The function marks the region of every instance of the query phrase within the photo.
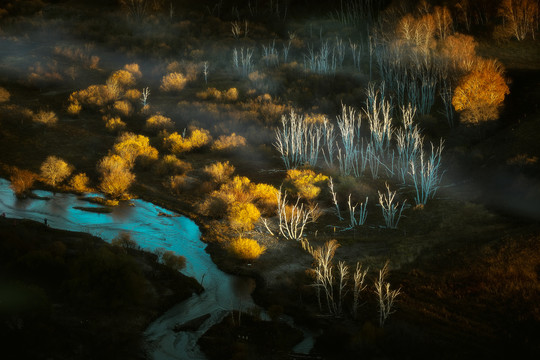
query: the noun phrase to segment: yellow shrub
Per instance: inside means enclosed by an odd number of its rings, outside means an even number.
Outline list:
[[[229,222],[231,227],[235,230],[240,231],[247,231],[252,230],[255,222],[259,220],[261,214],[260,213],[256,206],[250,203],[244,203],[236,202],[229,206],[227,213]]]
[[[222,183],[228,180],[235,170],[234,166],[227,161],[225,162],[220,162],[214,163],[210,165],[205,166],[203,170],[217,183]]]
[[[89,192],[90,190],[88,186],[89,182],[89,179],[86,173],[79,173],[74,176],[71,179],[69,183],[70,187],[75,191],[80,193]]]
[[[135,79],[134,75],[130,72],[126,70],[117,70],[108,77],[107,83],[115,83],[122,88],[125,88],[130,87],[134,85],[136,80]]]
[[[113,148],[115,153],[119,155],[126,160],[129,165],[133,166],[138,157],[142,157],[146,160],[157,160],[158,156],[158,151],[150,145],[148,137],[127,132],[122,134],[118,139]]]
[[[92,85],[87,88],[73,93],[70,96],[69,101],[73,103],[76,102],[82,104],[94,106],[101,107],[115,100],[116,100],[117,94],[114,87],[106,85]]]
[[[140,91],[136,89],[127,89],[124,94],[124,98],[132,102],[138,102],[142,95]]]
[[[213,143],[212,148],[214,150],[224,150],[238,147],[247,145],[246,139],[242,136],[233,133],[230,135],[222,135]]]
[[[323,124],[329,120],[325,114],[312,114],[314,113],[305,115],[304,120],[304,122],[311,124]]]
[[[32,120],[35,122],[43,124],[49,126],[56,124],[58,120],[58,118],[56,114],[52,111],[43,111],[43,110],[33,115]]]
[[[168,174],[179,174],[185,173],[192,170],[191,164],[182,160],[178,159],[175,155],[165,155],[160,161],[156,163],[155,170],[159,175]]]
[[[235,88],[229,88],[223,95],[224,99],[228,101],[234,101],[238,100],[239,94],[237,89]]]
[[[127,126],[125,122],[122,121],[120,117],[104,117],[105,125],[107,130],[114,132],[123,130]]]
[[[235,202],[248,202],[252,201],[254,197],[252,191],[253,186],[249,178],[241,176],[235,176],[234,178],[220,187],[219,192],[228,196]]]
[[[0,103],[7,102],[10,100],[10,95],[9,91],[2,87],[0,87]]]
[[[196,93],[197,98],[204,100],[213,99],[217,100],[221,99],[222,93],[218,90],[216,88],[210,87],[212,88],[207,88],[206,90],[199,92]]]
[[[277,201],[278,189],[271,185],[260,183],[252,187],[252,193],[255,199],[255,203],[264,215],[270,216],[276,212],[277,206]]]
[[[122,100],[118,101],[115,101],[113,105],[114,110],[118,113],[124,116],[129,116],[132,110],[132,107],[130,103],[126,101]]]
[[[139,66],[137,63],[134,63],[130,64],[126,64],[123,69],[131,73],[135,78],[140,79],[142,76]]]
[[[67,108],[67,113],[72,116],[78,115],[82,109],[82,107],[77,100],[74,102],[70,103]]]
[[[287,187],[290,192],[296,194],[301,197],[305,199],[310,200],[315,199],[320,193],[321,189],[318,185],[329,179],[327,176],[321,174],[317,174],[313,171],[308,169],[304,170],[295,169],[287,170],[287,177],[285,181]]]
[[[228,250],[235,256],[240,259],[249,261],[256,260],[262,254],[266,251],[266,247],[259,244],[256,240],[252,239],[239,237],[239,238],[232,240],[228,245]]]
[[[173,72],[168,74],[163,77],[161,83],[160,90],[167,92],[178,92],[182,90],[185,86],[187,82],[186,77],[182,74],[177,72]]]
[[[175,126],[174,125],[171,119],[160,114],[156,114],[148,118],[146,121],[145,127],[150,130],[153,131],[157,131],[165,129],[169,130],[173,128]]]
[[[189,137],[184,138],[184,137],[176,132],[173,133],[164,138],[164,146],[170,149],[171,152],[176,153],[180,153],[190,151],[204,146],[209,144],[212,139],[209,132],[207,130],[194,128]]]

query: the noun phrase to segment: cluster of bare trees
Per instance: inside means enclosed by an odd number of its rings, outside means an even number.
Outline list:
[[[352,272],[350,268],[344,261],[339,261],[336,265],[333,260],[335,253],[339,246],[336,240],[327,241],[323,246],[313,249],[306,240],[303,240],[304,247],[314,258],[313,276],[319,309],[333,316],[344,316],[346,300],[352,296],[349,310],[353,317],[357,318],[359,308],[365,299],[364,291],[368,288],[366,277],[370,268],[363,268],[361,263],[357,262]],[[400,289],[391,289],[391,285],[387,280],[389,269],[389,264],[387,261],[374,280],[373,291],[376,296],[379,315],[379,324],[382,328],[386,320],[395,310],[395,302],[400,293]]]

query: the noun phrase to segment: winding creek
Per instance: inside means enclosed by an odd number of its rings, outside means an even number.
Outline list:
[[[145,201],[137,199],[131,201],[131,205],[122,205],[117,207],[110,213],[98,213],[79,210],[74,207],[100,207],[71,194],[59,193],[37,190],[34,194],[45,199],[17,199],[9,186],[9,181],[0,178],[0,213],[5,213],[7,217],[25,218],[43,222],[45,218],[51,227],[73,231],[86,232],[110,241],[121,232],[129,232],[131,236],[144,250],[151,251],[162,248],[186,257],[187,263],[183,273],[196,279],[203,285],[205,291],[175,306],[149,325],[145,333],[148,343],[148,351],[153,359],[205,359],[204,355],[197,346],[197,340],[202,334],[232,310],[244,310],[258,307],[253,301],[248,290],[249,286],[237,286],[246,280],[226,274],[217,268],[205,250],[206,245],[200,239],[200,232],[196,224],[187,218]],[[211,316],[195,331],[172,331],[175,326],[207,314]],[[312,334],[303,329],[306,338],[293,349],[296,353],[309,353],[314,341]],[[159,216],[160,212],[172,216]],[[287,322],[292,324],[292,320],[288,317]]]

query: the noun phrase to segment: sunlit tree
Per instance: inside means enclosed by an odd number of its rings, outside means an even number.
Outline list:
[[[55,156],[49,156],[42,164],[40,168],[41,175],[47,183],[53,186],[61,182],[69,176],[73,172],[73,167],[63,160]]]
[[[118,155],[111,155],[103,158],[98,164],[97,168],[101,175],[101,181],[99,187],[102,192],[114,198],[120,197],[125,194],[129,187],[135,179],[135,175],[130,172],[129,164],[123,158]]]
[[[519,41],[524,40],[529,33],[530,33],[533,39],[535,38],[535,32],[538,28],[539,10],[538,0],[502,0],[499,6],[498,11],[499,15],[503,18],[505,30]]]
[[[455,90],[452,102],[454,108],[462,113],[462,121],[469,123],[477,123],[488,120],[495,120],[498,116],[498,112],[500,105],[504,102],[505,95],[509,94],[509,89],[502,74],[502,66],[494,60],[480,60],[473,70],[462,78]]]

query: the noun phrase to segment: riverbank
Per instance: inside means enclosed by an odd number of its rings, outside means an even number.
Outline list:
[[[202,291],[202,287],[194,280],[157,262],[157,255],[135,249],[113,246],[98,238],[87,234],[53,229],[35,221],[0,218],[0,263],[2,294],[0,333],[5,345],[4,354],[12,354],[14,359],[68,359],[72,358],[83,359],[107,358],[126,359],[145,359],[143,332],[152,321],[174,305]]]

